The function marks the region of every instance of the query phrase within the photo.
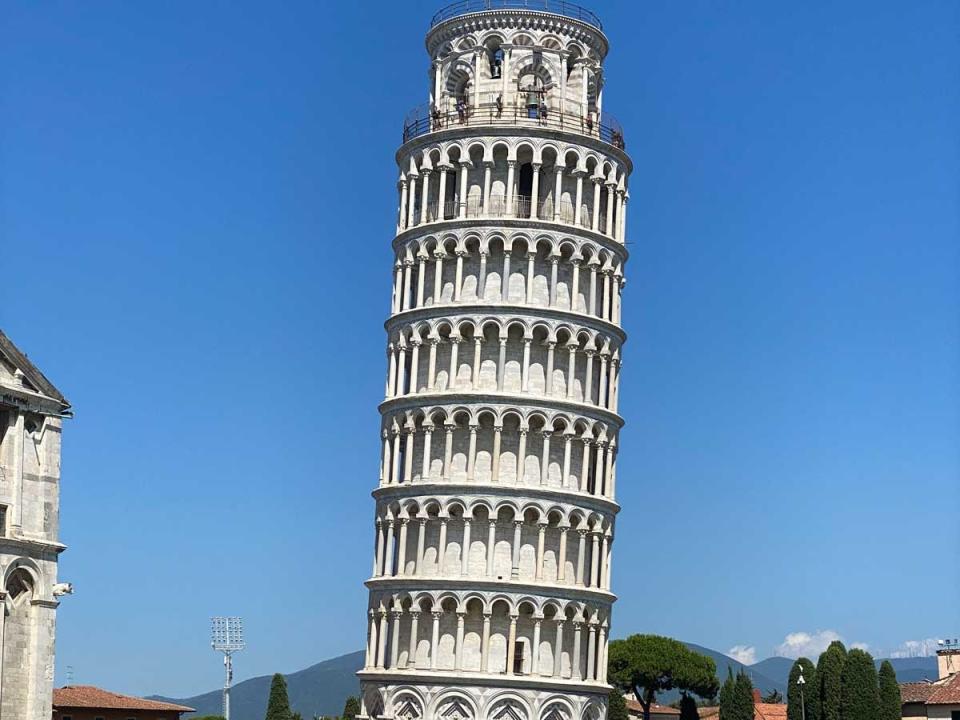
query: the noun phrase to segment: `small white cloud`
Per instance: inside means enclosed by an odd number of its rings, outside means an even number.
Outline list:
[[[897,648],[890,652],[889,656],[893,658],[906,658],[934,656],[938,648],[938,640],[934,638],[920,640],[909,640],[904,642]]]
[[[866,651],[869,651],[869,645],[866,643],[860,642],[856,642],[851,644],[851,649],[858,649]]]
[[[736,645],[728,650],[726,654],[730,657],[745,665],[751,665],[756,663],[756,649],[754,646],[742,645]]]
[[[776,646],[774,650],[776,655],[795,659],[801,657],[807,657],[816,662],[817,657],[835,640],[842,640],[840,634],[833,630],[820,630],[810,633],[801,631],[788,634],[782,643]]]

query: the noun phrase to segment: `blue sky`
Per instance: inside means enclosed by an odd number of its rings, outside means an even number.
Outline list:
[[[435,3],[410,0],[396,3],[19,3],[6,5],[0,31],[0,324],[72,400],[77,415],[66,427],[63,463],[61,577],[77,586],[59,609],[58,684],[72,665],[76,681],[137,693],[190,694],[219,686],[222,666],[207,645],[210,614],[244,615],[250,648],[237,660],[238,677],[295,669],[361,647],[378,454],[376,405],[382,396],[396,171],[392,161],[406,111],[427,98],[427,61],[421,41]],[[960,444],[959,256],[960,6],[948,0],[779,3],[647,0],[595,3],[612,39],[605,107],[623,123],[633,161],[622,413],[626,416],[617,486],[622,504],[615,551],[615,636],[641,631],[664,633],[723,650],[745,645],[761,660],[786,642],[789,651],[833,633],[885,653],[910,640],[960,634]]]

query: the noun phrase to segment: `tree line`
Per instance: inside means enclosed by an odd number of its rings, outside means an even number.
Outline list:
[[[754,720],[754,690],[750,678],[742,668],[735,677],[730,667],[722,688],[716,676],[716,665],[712,659],[673,639],[655,635],[634,635],[625,639],[612,641],[609,646],[608,681],[614,688],[608,702],[608,720],[629,720],[624,693],[631,693],[640,705],[644,720],[649,720],[658,693],[676,689],[680,691],[680,720],[699,720],[698,705],[694,695],[713,703],[719,691],[719,720]],[[894,669],[889,661],[883,661],[878,674],[872,657],[863,649],[847,650],[841,642],[835,640],[820,656],[816,666],[807,658],[799,658],[790,669],[787,692],[788,720],[901,720],[901,696]],[[782,703],[781,693],[773,691],[762,702]]]
[[[855,648],[848,651],[840,641],[833,641],[819,657],[816,666],[806,657],[799,658],[791,667],[787,694],[788,720],[900,720],[902,709],[901,695],[894,668],[887,659],[882,662],[878,673],[872,656],[865,650]]]

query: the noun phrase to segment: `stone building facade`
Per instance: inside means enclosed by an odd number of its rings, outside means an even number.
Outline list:
[[[400,170],[391,313],[387,323],[387,375],[381,413],[382,455],[376,501],[373,571],[370,577],[366,661],[361,676],[363,717],[413,720],[602,720],[606,714],[606,666],[612,607],[611,562],[616,513],[616,464],[622,420],[618,412],[622,346],[621,295],[624,285],[627,183],[631,168],[621,129],[603,109],[603,61],[609,48],[598,17],[572,4],[530,0],[493,3],[467,0],[437,13],[425,40],[430,60],[430,103],[409,115],[396,159]]]
[[[69,402],[0,330],[0,577],[2,584],[0,591],[0,720],[49,720],[51,712],[57,596],[69,591],[69,586],[57,583],[57,561],[64,547],[59,541],[60,437],[63,417],[69,417]]]

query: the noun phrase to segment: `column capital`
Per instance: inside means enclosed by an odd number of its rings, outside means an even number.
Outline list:
[[[435,621],[439,621],[444,611],[440,610],[431,610],[431,615]]]

